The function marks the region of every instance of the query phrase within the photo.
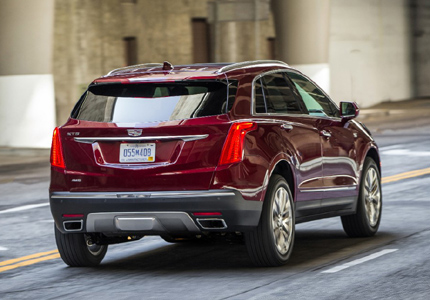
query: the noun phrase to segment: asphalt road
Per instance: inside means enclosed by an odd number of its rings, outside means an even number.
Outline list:
[[[429,217],[430,205],[428,188],[430,181],[430,127],[419,129],[409,129],[383,132],[375,135],[381,149],[384,184],[383,189],[384,206],[380,231],[375,237],[353,239],[346,236],[342,229],[340,218],[335,218],[299,224],[297,228],[295,247],[288,265],[278,268],[254,268],[247,256],[245,246],[237,241],[217,242],[206,244],[169,244],[156,237],[146,237],[136,242],[110,246],[106,257],[99,268],[70,268],[64,264],[57,253],[53,232],[53,224],[48,205],[48,194],[49,168],[48,163],[32,163],[13,167],[0,167],[0,299],[232,299],[428,299],[430,295],[430,224]]]

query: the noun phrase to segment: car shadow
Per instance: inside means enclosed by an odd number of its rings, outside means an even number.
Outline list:
[[[159,272],[166,272],[170,273],[180,272],[226,270],[241,270],[264,269],[255,267],[248,256],[244,242],[216,240],[207,242],[191,243],[167,244],[153,250],[143,252],[118,259],[111,259],[101,264],[97,269],[108,271],[112,270],[128,272],[132,271]],[[388,241],[394,239],[392,234],[380,232],[375,237],[367,238],[350,238],[341,230],[305,230],[296,230],[296,238],[293,252],[288,263],[280,268],[269,268],[274,271],[296,270],[302,268],[319,268],[331,262],[341,260],[349,253],[357,254],[375,248]]]

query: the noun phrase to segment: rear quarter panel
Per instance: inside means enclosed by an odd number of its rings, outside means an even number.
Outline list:
[[[244,149],[244,159],[241,163],[216,167],[212,188],[216,189],[231,188],[239,190],[245,199],[250,200],[263,201],[268,183],[273,170],[280,161],[284,161],[288,163],[293,174],[294,186],[292,189],[296,194],[294,198],[299,201],[312,200],[304,197],[309,197],[310,193],[305,193],[299,194],[297,187],[317,187],[322,183],[321,176],[322,171],[321,162],[321,149],[318,141],[319,137],[312,126],[296,123],[293,130],[287,134],[280,126],[286,120],[279,120],[274,117],[272,119],[262,118],[247,119],[256,122],[258,127],[255,131],[250,132],[246,135]],[[300,165],[306,165],[313,166],[303,171],[299,170]],[[315,137],[315,143],[312,143],[311,136]]]

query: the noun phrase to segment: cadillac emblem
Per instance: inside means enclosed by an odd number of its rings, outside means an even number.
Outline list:
[[[141,135],[142,133],[142,129],[127,129],[128,135],[131,136],[136,137]]]

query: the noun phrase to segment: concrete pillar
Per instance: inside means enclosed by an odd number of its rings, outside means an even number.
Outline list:
[[[430,39],[430,1],[426,0],[410,0],[409,3],[411,12],[410,21],[411,19],[413,33],[412,38],[413,64],[413,76],[414,96],[419,97],[429,97],[430,95]]]
[[[52,132],[55,125],[55,102],[52,66],[54,7],[54,0],[2,0],[0,13],[0,126],[2,130],[0,136],[0,146],[38,148],[50,148]]]
[[[304,72],[317,82],[322,88],[328,91],[329,87],[329,73],[328,60],[330,17],[330,0],[272,0],[272,9],[274,16],[277,50],[278,59],[282,60]]]
[[[359,1],[353,0],[331,0],[331,15],[329,60],[332,85],[331,90],[332,99],[338,101],[355,101],[362,107],[368,107],[384,101],[396,101],[411,98],[411,59],[410,55],[411,37],[409,14],[407,0],[363,0]],[[428,46],[423,49],[423,53],[428,53]],[[427,14],[424,19],[429,19]]]
[[[214,1],[208,1],[208,8],[209,21],[212,25],[212,33],[213,55],[212,60],[216,62],[232,62],[250,60],[255,60],[267,58],[268,52],[267,37],[273,37],[273,31],[270,27],[270,19],[269,0],[218,0]]]

